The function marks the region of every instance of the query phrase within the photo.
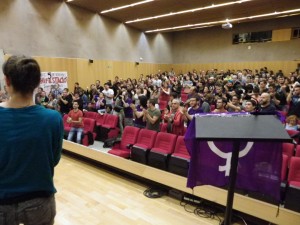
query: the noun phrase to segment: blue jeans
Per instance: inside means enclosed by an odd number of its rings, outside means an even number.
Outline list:
[[[76,142],[79,144],[81,144],[82,135],[83,131],[83,128],[78,128],[72,127],[70,130],[69,134],[68,135],[68,140],[71,141],[73,140],[73,137],[76,131],[77,135]]]
[[[56,214],[56,208],[54,194],[50,197],[42,198],[36,198],[26,201],[18,203],[6,205],[0,205],[0,225],[17,225],[21,224],[28,225],[54,225],[54,218]]]

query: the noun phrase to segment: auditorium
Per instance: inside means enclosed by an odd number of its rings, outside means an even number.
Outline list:
[[[300,225],[300,1],[292,0],[108,0],[0,0],[0,63],[2,67],[0,76],[0,225],[107,225],[159,225],[201,224],[206,225]]]

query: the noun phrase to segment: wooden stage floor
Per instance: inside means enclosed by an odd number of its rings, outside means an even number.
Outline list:
[[[155,199],[151,199],[144,196],[143,193],[148,187],[146,184],[128,177],[121,176],[108,170],[102,169],[93,165],[67,155],[63,155],[61,160],[55,171],[55,184],[58,191],[56,195],[57,213],[55,221],[55,225],[96,225],[100,224],[107,225],[166,225],[170,224],[175,225],[215,225],[219,224],[219,220],[205,219],[188,212],[181,206],[179,200],[166,196]],[[194,210],[191,206],[187,209]]]

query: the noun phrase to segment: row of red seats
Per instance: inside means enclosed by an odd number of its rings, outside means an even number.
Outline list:
[[[109,114],[103,113],[105,114],[100,114],[96,112],[90,112],[86,111],[85,113],[84,111],[84,118],[88,118],[95,119],[96,123],[96,128],[95,130],[97,134],[96,139],[96,140],[103,141],[104,143],[105,140],[118,137],[120,131],[119,124],[119,117],[116,115]]]
[[[300,157],[296,157],[292,156],[290,162],[289,171],[287,180],[290,187],[291,186],[296,187],[300,189]]]
[[[129,158],[134,161],[149,165],[160,169],[167,170],[178,175],[187,176],[188,167],[190,159],[190,157],[185,145],[184,138],[183,136],[178,136],[170,133],[158,132],[150,130],[127,126],[125,128],[120,142],[116,143],[108,153],[121,157],[125,158]]]
[[[290,158],[290,162],[288,170],[287,184],[285,190],[285,198],[284,207],[291,210],[296,211],[300,213],[300,203],[299,205],[300,199],[300,157],[293,156]]]
[[[290,161],[291,157],[296,156],[296,157],[300,157],[300,145],[296,145],[292,143],[283,143],[283,149],[282,147],[283,154],[287,156],[288,158],[287,157],[288,166],[290,165]]]
[[[295,144],[291,143],[283,143],[283,149],[282,147],[283,155],[282,168],[281,173],[282,187],[282,198],[284,201],[284,207],[295,211],[300,212],[300,206],[299,202],[300,198],[300,145]]]
[[[102,115],[98,113],[94,112],[84,112],[83,122],[84,126],[83,129],[83,133],[82,144],[86,146],[90,145],[89,136],[93,138],[93,142],[95,139],[100,140],[104,140],[110,138],[116,138],[118,135],[120,130],[118,127],[118,120],[119,120],[118,116],[110,114],[104,114]],[[71,127],[71,124],[67,123],[68,114],[67,116],[67,114],[63,116],[64,130],[66,134],[70,131]]]

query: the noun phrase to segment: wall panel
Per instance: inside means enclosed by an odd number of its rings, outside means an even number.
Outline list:
[[[79,82],[80,86],[86,89],[88,87],[97,80],[100,80],[102,85],[109,80],[113,81],[115,76],[119,76],[120,78],[127,79],[128,77],[137,79],[141,74],[147,75],[156,73],[160,70],[163,71],[170,70],[171,66],[170,64],[139,63],[137,66],[135,62],[114,61],[110,60],[93,60],[93,63],[90,63],[88,59],[64,58],[60,58],[42,57],[38,56],[34,57],[40,65],[42,72],[55,71],[64,71],[68,72],[68,87],[73,90],[75,82]],[[4,59],[6,59],[10,56],[6,55]]]
[[[209,63],[189,64],[185,63],[181,64],[173,64],[172,66],[177,74],[181,72],[186,73],[195,69],[198,71],[214,69],[223,70],[225,71],[229,69],[239,70],[246,69],[250,69],[254,71],[256,69],[260,70],[259,69],[263,67],[267,67],[269,70],[273,70],[275,73],[279,70],[282,70],[284,73],[284,75],[288,76],[290,72],[295,71],[297,67],[297,64],[300,63],[300,59],[299,61],[294,60],[296,61],[274,61],[252,62],[236,62],[214,63]]]
[[[54,71],[68,71],[68,85],[71,91],[73,90],[75,82],[79,82],[80,86],[84,88],[88,87],[97,80],[100,80],[103,85],[109,79],[113,81],[115,76],[125,79],[129,78],[139,78],[140,74],[146,75],[159,73],[157,71],[169,71],[172,67],[177,74],[184,73],[195,70],[200,71],[205,70],[215,69],[227,71],[228,69],[235,70],[247,68],[252,70],[259,69],[266,66],[267,68],[272,70],[276,73],[278,70],[282,70],[287,77],[291,71],[295,71],[300,60],[289,61],[249,62],[230,62],[202,63],[196,64],[198,63],[168,64],[163,64],[145,63],[141,62],[137,66],[135,62],[128,62],[105,60],[94,60],[91,64],[88,59],[57,58],[55,58],[36,56],[38,57],[33,57],[38,61],[43,72]],[[5,55],[6,60],[10,55]]]
[[[287,41],[291,40],[291,30],[293,29],[289,28],[287,29],[273,30],[272,35],[272,40],[273,42],[278,41]]]

